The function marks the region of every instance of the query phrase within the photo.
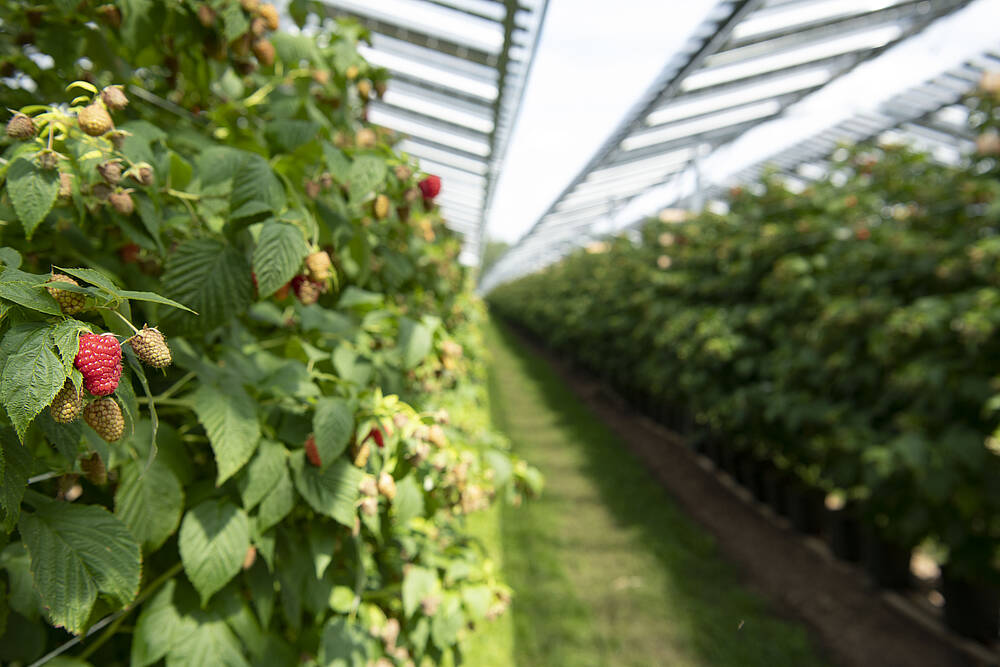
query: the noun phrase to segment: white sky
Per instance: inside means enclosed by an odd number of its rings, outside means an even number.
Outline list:
[[[489,237],[511,242],[517,240],[529,228],[592,155],[655,78],[672,54],[682,47],[695,28],[715,5],[715,0],[550,0],[545,24],[521,111],[494,198],[487,229]]]

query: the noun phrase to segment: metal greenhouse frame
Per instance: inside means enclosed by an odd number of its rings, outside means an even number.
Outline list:
[[[611,218],[643,193],[693,173],[697,180],[699,161],[762,123],[781,117],[788,107],[831,84],[858,66],[970,3],[964,0],[722,0],[593,156],[529,230],[480,280],[481,291],[543,267],[576,247],[612,231]],[[957,100],[961,86],[941,84],[949,92],[916,90],[911,97],[903,96],[899,107],[873,126],[870,119],[857,120],[870,130],[857,136],[868,136],[917,118],[928,123],[927,114]],[[791,149],[778,159],[797,164],[819,156],[821,142]],[[829,136],[854,136],[834,126]],[[694,192],[705,190],[696,182]],[[752,177],[751,169],[741,176]]]

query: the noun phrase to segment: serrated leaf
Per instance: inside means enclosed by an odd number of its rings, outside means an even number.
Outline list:
[[[338,458],[346,448],[354,431],[354,409],[345,399],[325,397],[318,400],[313,418],[313,425],[316,447],[320,457],[321,468],[324,469]]]
[[[433,340],[433,331],[424,324],[407,318],[401,318],[399,330],[399,346],[402,356],[401,360],[404,368],[408,370],[417,367],[431,351]]]
[[[13,268],[6,268],[0,275],[0,298],[8,300],[24,307],[48,314],[59,316],[63,314],[59,305],[46,290],[40,287],[46,282],[47,277],[26,273]]]
[[[242,387],[235,385],[225,389],[211,385],[202,385],[189,399],[200,423],[204,426],[215,456],[217,467],[217,486],[221,484],[244,466],[256,450],[260,437],[260,426],[257,415],[257,404]]]
[[[37,511],[22,514],[18,526],[31,559],[31,570],[35,585],[52,623],[76,634],[84,630],[98,592],[104,593],[120,606],[130,603],[138,592],[142,562],[140,548],[123,523],[102,507],[53,502],[33,492],[30,501]]]
[[[26,238],[30,240],[39,223],[46,217],[53,206],[58,195],[60,178],[57,170],[46,170],[39,167],[31,160],[24,158],[17,158],[10,166],[7,173],[7,190],[14,209],[24,229]]]
[[[150,600],[144,604],[138,618],[132,635],[131,656],[130,664],[134,667],[145,667],[162,659],[175,644],[193,630],[192,622],[184,618],[174,602],[174,595],[177,584],[177,580],[171,579],[166,581]]]
[[[295,491],[287,467],[283,467],[277,482],[260,503],[257,516],[258,529],[263,532],[282,521],[291,511],[295,504]]]
[[[23,440],[24,435],[31,422],[43,409],[47,407],[64,384],[67,374],[65,369],[53,350],[53,344],[50,327],[35,331],[24,339],[21,345],[7,358],[0,381],[0,399],[17,432],[19,438]]]
[[[250,542],[248,517],[239,507],[227,501],[208,500],[188,511],[184,517],[179,534],[179,548],[186,575],[200,595],[203,607],[213,594],[222,589],[240,570]]]
[[[258,286],[258,294],[261,298],[269,296],[291,280],[301,270],[303,258],[308,254],[309,248],[300,229],[292,225],[267,220],[262,226],[253,255],[253,264]]]
[[[415,565],[409,569],[404,576],[402,587],[402,597],[404,613],[406,617],[412,616],[424,598],[437,593],[440,589],[440,585],[436,571]]]
[[[119,484],[115,494],[115,513],[125,524],[136,539],[150,551],[155,551],[173,534],[179,524],[184,505],[184,494],[180,483],[173,471],[161,459],[155,459],[148,467],[137,461],[129,461],[121,467]]]
[[[210,329],[229,321],[246,310],[252,300],[252,285],[249,265],[242,253],[232,246],[217,240],[197,239],[184,242],[168,257],[163,278],[164,290],[169,298],[186,305],[201,315],[196,317],[171,311],[167,316],[190,328]]]
[[[363,155],[356,158],[352,164],[348,176],[351,200],[357,201],[378,190],[380,185],[384,182],[387,174],[387,165],[382,158],[370,155]]]
[[[246,153],[246,157],[234,177],[230,202],[230,215],[233,220],[248,218],[264,214],[277,214],[286,206],[286,199],[283,185],[265,159],[258,155]]]
[[[27,448],[17,441],[12,430],[5,428],[0,432],[0,454],[2,454],[2,465],[0,465],[0,506],[2,510],[3,527],[6,533],[10,533],[17,522],[20,511],[20,506],[31,471],[33,457]]]
[[[75,358],[79,350],[79,338],[82,332],[87,331],[86,325],[74,319],[65,319],[58,323],[52,330],[52,335],[58,353],[62,361],[67,376],[73,371]]]
[[[279,481],[283,469],[287,469],[287,451],[282,444],[269,440],[262,440],[255,456],[248,466],[241,471],[237,479],[237,484],[244,507],[248,512],[266,497]]]
[[[133,300],[150,302],[165,305],[197,315],[199,313],[184,305],[173,300],[151,292],[141,291],[121,290],[120,296]]]
[[[362,667],[367,663],[366,638],[365,634],[361,629],[344,618],[335,616],[328,621],[324,628],[320,643],[318,663],[323,667]]]
[[[363,471],[344,460],[338,460],[323,471],[305,462],[304,451],[296,451],[290,458],[296,489],[314,510],[344,525],[353,527],[356,514],[355,505],[359,497],[359,484],[364,475]]]

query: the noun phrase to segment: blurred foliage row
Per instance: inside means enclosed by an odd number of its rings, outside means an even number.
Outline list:
[[[1000,110],[996,76],[983,78],[991,86],[969,101],[978,150],[959,166],[944,166],[925,155],[894,144],[839,149],[828,175],[797,193],[774,173],[752,187],[731,189],[726,214],[704,212],[681,222],[649,221],[640,233],[589,246],[538,273],[496,288],[487,298],[494,312],[597,371],[628,394],[648,403],[681,407],[703,428],[735,447],[765,457],[807,481],[861,502],[868,516],[891,540],[908,547],[928,538],[948,547],[952,568],[968,577],[994,576],[1000,538],[1000,286]]]

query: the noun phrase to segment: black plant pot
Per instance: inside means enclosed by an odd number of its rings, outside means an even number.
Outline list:
[[[723,459],[723,450],[719,442],[713,437],[709,436],[705,441],[704,445],[706,455],[713,463],[717,468],[721,467]]]
[[[987,642],[991,642],[997,639],[1000,626],[1000,587],[994,584],[972,582],[952,575],[946,566],[942,572],[941,591],[945,598],[944,616],[946,625],[955,632],[961,635]]]
[[[891,589],[905,589],[911,584],[910,569],[910,550],[900,546],[884,538],[874,526],[867,526],[863,532],[863,560],[865,568],[874,581],[881,587]]]
[[[758,500],[763,500],[763,470],[766,463],[751,455],[747,454],[740,462],[739,479],[740,483]]]
[[[838,510],[827,510],[827,518],[828,542],[832,552],[839,558],[846,561],[857,562],[861,559],[861,524],[851,506]]]
[[[780,469],[772,465],[765,469],[763,477],[764,496],[764,500],[777,514],[785,516],[789,515],[788,500],[788,493],[789,481],[786,473]]]
[[[823,525],[825,493],[820,489],[799,481],[794,481],[788,485],[787,494],[787,506],[789,519],[797,532],[813,535],[820,533]]]
[[[722,468],[730,477],[739,482],[739,475],[743,459],[745,455],[743,452],[734,449],[730,447],[724,447],[722,455]]]

